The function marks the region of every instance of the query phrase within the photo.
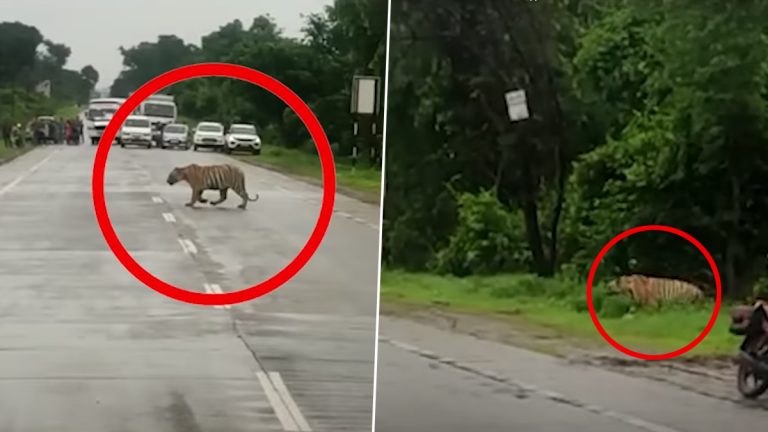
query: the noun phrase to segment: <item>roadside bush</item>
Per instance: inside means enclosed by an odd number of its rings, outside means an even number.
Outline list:
[[[548,297],[551,286],[553,281],[540,278],[534,275],[521,275],[509,276],[501,278],[494,278],[485,281],[485,290],[491,296],[497,298],[536,297]]]
[[[493,191],[485,191],[476,195],[465,193],[458,196],[458,222],[453,233],[449,238],[447,246],[438,251],[433,268],[440,273],[461,276],[527,271],[530,261],[530,255],[525,245],[522,215],[518,212],[511,212],[498,201]]]
[[[755,283],[753,287],[752,293],[753,297],[760,298],[768,298],[768,276],[761,276]]]
[[[630,312],[633,308],[633,303],[631,299],[622,295],[609,295],[604,298],[601,309],[597,310],[599,315],[606,318],[619,318]]]
[[[569,303],[574,310],[579,313],[588,312],[588,303],[585,297],[574,297]],[[600,309],[595,309],[598,310]]]

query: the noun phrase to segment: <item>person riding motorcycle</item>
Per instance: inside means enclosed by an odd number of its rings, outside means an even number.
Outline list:
[[[729,330],[731,333],[745,336],[740,347],[741,356],[747,355],[751,360],[752,355],[750,347],[759,346],[768,338],[768,301],[759,297],[752,305],[744,305],[734,307],[731,314],[731,324]]]

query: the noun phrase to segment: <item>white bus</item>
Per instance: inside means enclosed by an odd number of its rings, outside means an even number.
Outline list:
[[[85,125],[87,129],[92,145],[97,145],[104,131],[104,130],[115,113],[126,99],[120,98],[96,98],[90,100],[85,115],[86,120]]]
[[[174,96],[172,95],[154,94],[141,103],[135,114],[145,116],[152,122],[153,130],[153,134],[156,144],[159,144],[162,130],[166,125],[176,122],[178,114]]]

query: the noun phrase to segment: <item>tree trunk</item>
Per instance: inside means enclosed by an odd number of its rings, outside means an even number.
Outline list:
[[[742,278],[738,276],[737,269],[737,262],[742,254],[741,244],[738,229],[741,218],[740,197],[740,183],[738,178],[735,173],[731,172],[730,176],[731,194],[731,211],[733,215],[733,220],[729,221],[728,239],[726,239],[725,260],[726,264],[725,273],[726,279],[724,289],[732,299],[743,299],[746,295],[748,291],[748,287],[744,285]]]
[[[549,271],[552,275],[557,271],[558,261],[558,235],[559,225],[564,205],[565,197],[565,174],[564,159],[561,150],[560,144],[556,144],[555,150],[556,164],[556,179],[557,185],[556,198],[556,202],[552,218],[550,233],[551,238],[549,263],[550,267]]]
[[[756,281],[757,281],[764,270],[764,259],[760,257],[738,267],[740,271],[737,274],[737,281],[736,290],[730,294],[730,297],[737,300],[743,300],[753,295],[753,288]]]
[[[725,260],[724,271],[725,281],[723,289],[727,292],[730,297],[735,299],[739,289],[737,285],[734,258],[734,246],[733,244],[734,240],[730,236],[726,239],[725,252]]]
[[[522,157],[521,162],[523,197],[523,211],[526,227],[526,234],[528,242],[533,258],[534,269],[537,274],[541,276],[547,276],[551,275],[549,266],[544,253],[544,249],[539,226],[538,211],[534,183],[530,166],[526,157]]]

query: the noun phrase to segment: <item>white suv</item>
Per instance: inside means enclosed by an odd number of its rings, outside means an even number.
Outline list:
[[[250,124],[232,124],[226,136],[226,146],[225,151],[228,153],[241,149],[245,149],[256,155],[260,154],[261,148],[261,140],[257,133],[255,126]]]
[[[194,130],[193,139],[193,150],[196,151],[201,147],[210,147],[216,149],[223,149],[225,144],[224,135],[224,127],[221,123],[213,122],[200,122]]]

